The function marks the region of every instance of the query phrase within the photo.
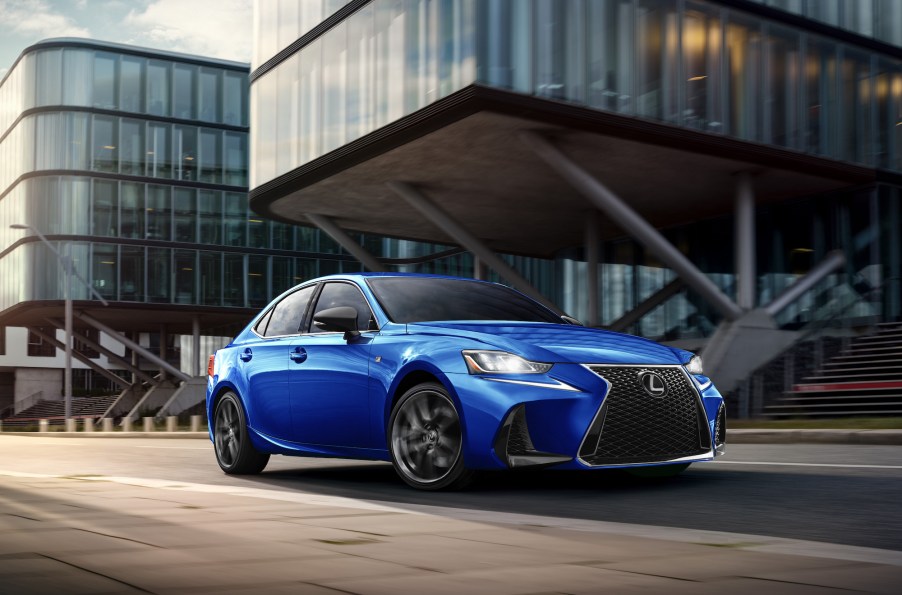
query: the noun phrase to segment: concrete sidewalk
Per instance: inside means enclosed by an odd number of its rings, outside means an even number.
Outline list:
[[[845,444],[902,445],[902,430],[853,430],[811,429],[751,429],[728,429],[727,436],[727,443],[742,444],[765,443],[781,444],[790,443]],[[129,432],[116,431],[112,432],[95,431],[91,432],[52,432],[3,432],[3,434],[22,436],[95,438],[190,438],[209,439],[209,435],[206,431],[198,432],[179,431]]]
[[[11,593],[230,593],[343,593],[385,595],[427,592],[431,595],[648,592],[742,594],[821,593],[830,588],[896,594],[902,581],[902,552],[746,535],[403,504],[390,504],[300,492],[271,490],[263,483],[248,480],[229,486],[122,477],[69,477],[0,471],[0,569],[3,591]]]

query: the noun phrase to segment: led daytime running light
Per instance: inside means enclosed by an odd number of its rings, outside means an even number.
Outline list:
[[[551,368],[552,364],[529,361],[519,356],[501,351],[463,351],[463,356],[470,374],[539,374],[548,372]]]

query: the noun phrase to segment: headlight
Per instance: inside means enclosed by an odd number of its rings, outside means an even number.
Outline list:
[[[462,352],[470,374],[538,374],[547,372],[552,368],[552,364],[532,362],[516,355],[500,351],[482,351],[468,350]]]
[[[685,366],[687,371],[692,374],[697,375],[701,375],[705,372],[703,372],[702,358],[696,355],[691,358],[689,362]]]

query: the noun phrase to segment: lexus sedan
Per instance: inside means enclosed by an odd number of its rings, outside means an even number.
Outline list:
[[[672,477],[694,462],[710,460],[724,451],[725,404],[694,354],[637,337],[582,326],[504,285],[460,278],[392,273],[328,276],[299,285],[275,299],[229,345],[210,356],[206,405],[217,462],[226,474],[249,474],[262,472],[272,454],[390,461],[403,481],[416,488],[431,490],[458,488],[469,482],[474,471],[546,467],[565,470],[624,468],[637,475]]]

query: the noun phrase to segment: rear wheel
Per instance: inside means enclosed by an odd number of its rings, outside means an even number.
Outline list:
[[[393,464],[400,477],[412,487],[425,490],[460,489],[472,480],[473,472],[465,468],[462,454],[463,434],[459,415],[451,398],[443,386],[435,383],[425,383],[411,388],[398,401],[393,410],[389,425],[389,444]]]
[[[663,479],[675,477],[681,473],[690,466],[690,463],[676,464],[640,467],[626,469],[627,473],[635,477],[646,479]]]
[[[218,464],[226,474],[256,474],[261,472],[267,465],[270,455],[257,451],[251,443],[247,428],[246,417],[238,397],[231,391],[222,396],[216,407],[214,415],[214,448]]]

